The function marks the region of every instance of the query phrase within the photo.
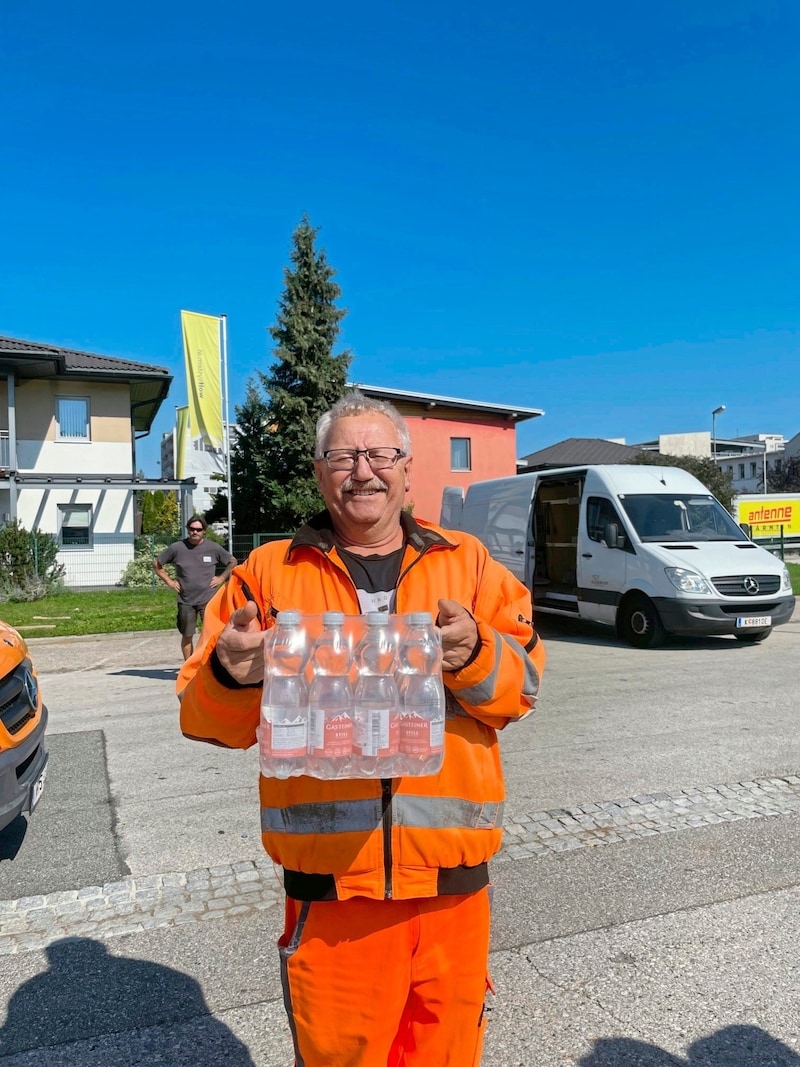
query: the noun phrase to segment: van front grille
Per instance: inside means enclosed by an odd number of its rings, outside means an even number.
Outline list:
[[[754,575],[748,576],[735,575],[711,578],[715,588],[722,596],[739,597],[774,595],[779,592],[781,580],[779,575]]]

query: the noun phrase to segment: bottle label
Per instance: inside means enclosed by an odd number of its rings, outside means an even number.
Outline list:
[[[262,723],[261,748],[262,754],[283,759],[304,757],[307,753],[307,734],[308,724],[305,717],[301,716],[296,719],[277,723],[266,721]]]
[[[350,714],[342,711],[328,712],[320,710],[312,713],[310,748],[311,753],[314,757],[335,759],[351,755],[353,747],[353,720]]]
[[[410,755],[424,757],[441,753],[444,745],[444,720],[440,718],[435,720],[409,712],[402,714],[400,722],[400,746],[403,753]]]
[[[394,709],[365,709],[359,713],[353,739],[353,750],[359,755],[369,757],[386,757],[396,755],[399,748],[399,719]]]

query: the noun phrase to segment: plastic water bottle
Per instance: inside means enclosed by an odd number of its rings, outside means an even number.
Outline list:
[[[396,663],[395,645],[388,614],[373,612],[366,615],[366,631],[356,646],[354,656],[358,670],[354,696],[353,773],[357,777],[393,777],[401,772],[398,764],[399,744],[399,696],[394,674]]]
[[[307,661],[307,644],[301,613],[297,611],[283,611],[278,614],[274,627],[265,640],[265,672],[261,711],[261,724],[258,730],[260,765],[262,774],[283,779],[305,773],[308,747],[308,689],[304,673]]]
[[[403,772],[410,775],[427,775],[437,773],[441,767],[444,751],[445,697],[441,674],[442,653],[441,642],[430,613],[418,612],[408,616],[406,631],[401,641],[399,651],[400,705],[400,749]]]
[[[315,777],[329,779],[350,776],[353,745],[353,693],[350,681],[351,657],[350,645],[344,631],[345,615],[340,612],[325,612],[322,617],[323,628],[311,651],[313,678],[309,693],[309,756],[308,773]]]

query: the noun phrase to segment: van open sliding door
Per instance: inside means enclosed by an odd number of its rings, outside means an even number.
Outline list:
[[[540,610],[573,615],[578,615],[578,592],[577,561],[580,508],[586,472],[568,475],[541,475],[534,502],[532,539],[534,544],[533,594],[535,606]]]

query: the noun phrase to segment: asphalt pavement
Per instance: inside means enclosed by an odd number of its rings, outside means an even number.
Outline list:
[[[800,933],[800,735],[796,727],[800,611],[759,647],[727,640],[673,641],[653,652],[632,650],[604,631],[543,619],[541,626],[550,658],[538,713],[501,736],[508,789],[504,849],[493,865],[492,998],[483,1067],[800,1067],[797,945]],[[173,632],[30,641],[50,714],[50,765],[44,796],[32,818],[19,820],[0,835],[0,1063],[5,1067],[103,1067],[223,1064],[288,1067],[293,1055],[281,998],[275,943],[282,919],[279,874],[260,849],[255,752],[230,752],[186,741],[179,734],[174,693],[179,638]]]

